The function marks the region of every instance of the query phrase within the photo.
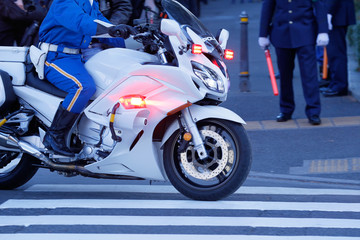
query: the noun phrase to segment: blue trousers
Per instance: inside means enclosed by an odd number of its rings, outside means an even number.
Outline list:
[[[64,108],[70,112],[77,113],[81,113],[86,106],[89,100],[96,91],[96,86],[93,79],[89,74],[85,68],[84,63],[81,57],[81,54],[68,54],[56,52],[49,52],[45,64],[45,75],[48,81],[50,82],[60,89],[68,93],[64,100],[62,104]]]
[[[297,55],[299,64],[302,84],[304,99],[305,97],[306,107],[305,112],[308,118],[314,115],[320,115],[321,109],[319,87],[317,75],[317,67],[315,47],[314,45],[307,45],[297,48],[286,49],[284,48],[276,48],[277,60],[278,67],[280,74],[280,111],[285,114],[290,115],[294,112],[295,108],[293,85],[293,73],[295,65],[295,58]]]
[[[328,47],[327,45],[329,60],[330,76],[331,78],[329,88],[335,91],[339,91],[339,92],[348,90],[348,70],[347,47],[346,38],[347,30],[347,26],[334,26],[333,29],[329,32],[329,36],[330,40]]]

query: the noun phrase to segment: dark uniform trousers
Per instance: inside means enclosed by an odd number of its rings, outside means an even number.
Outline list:
[[[319,91],[317,75],[315,47],[314,45],[308,45],[296,48],[276,48],[277,62],[281,78],[280,85],[280,111],[285,114],[292,115],[295,109],[293,85],[293,73],[295,65],[295,58],[297,55],[300,70],[303,92],[306,104],[305,112],[308,117],[315,115],[320,115],[321,108]]]
[[[335,26],[329,33],[329,37],[330,41],[327,47],[329,64],[330,74],[331,82],[330,80],[329,88],[335,91],[342,92],[347,91],[348,87],[348,72],[346,36],[347,32],[347,26]]]
[[[329,65],[331,81],[329,87],[330,89],[338,92],[342,92],[346,93],[348,88],[348,79],[347,56],[347,50],[346,37],[348,26],[356,23],[354,0],[327,0],[327,5],[329,13],[333,16],[332,21],[333,29],[329,33],[329,37],[330,41],[327,47],[329,60]]]

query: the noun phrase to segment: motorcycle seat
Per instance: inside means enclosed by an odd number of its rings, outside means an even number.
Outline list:
[[[33,65],[31,63],[26,65],[26,85],[30,86],[37,89],[50,94],[61,98],[65,98],[66,97],[68,93],[64,91],[61,90],[51,83],[45,79],[42,80],[38,78],[37,74]]]

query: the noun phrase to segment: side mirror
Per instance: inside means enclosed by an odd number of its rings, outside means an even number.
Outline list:
[[[228,31],[225,29],[220,29],[216,37],[216,38],[220,45],[222,49],[226,49],[227,42],[229,38],[229,31]]]
[[[162,19],[161,21],[160,28],[161,32],[169,36],[176,36],[178,39],[181,45],[184,47],[188,44],[185,43],[187,42],[183,40],[182,35],[183,35],[181,31],[180,25],[174,20],[168,19]]]

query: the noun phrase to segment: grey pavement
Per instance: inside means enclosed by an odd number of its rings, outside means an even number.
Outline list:
[[[322,109],[321,118],[323,123],[319,126],[313,126],[308,123],[305,113],[305,104],[297,62],[294,74],[294,86],[296,107],[292,120],[285,123],[276,123],[275,118],[279,111],[279,97],[273,95],[264,52],[258,45],[258,37],[261,5],[261,1],[246,1],[242,4],[240,0],[235,1],[229,0],[208,0],[208,4],[202,4],[200,20],[215,34],[221,27],[226,29],[231,33],[227,48],[235,50],[235,59],[227,63],[231,80],[231,85],[227,101],[223,105],[238,113],[247,123],[246,127],[253,146],[253,161],[252,173],[261,172],[265,174],[285,174],[291,176],[323,177],[334,180],[339,179],[351,181],[355,180],[360,188],[360,73],[355,71],[356,65],[353,49],[349,48],[349,81],[351,94],[349,96],[326,98],[321,96]],[[240,80],[240,21],[239,17],[242,11],[246,12],[249,18],[248,31],[249,57],[249,92],[244,92],[239,89]],[[275,50],[272,46],[270,49],[274,66],[276,72],[276,59]]]
[[[263,50],[259,47],[257,42],[258,38],[259,24],[261,5],[261,1],[244,1],[247,3],[242,3],[238,0],[234,5],[232,0],[209,0],[207,4],[202,4],[201,19],[211,32],[216,33],[221,27],[230,31],[230,37],[227,48],[235,50],[235,58],[232,62],[227,62],[231,79],[231,85],[227,103],[226,101],[225,106],[237,109],[242,112],[242,117],[247,121],[260,121],[273,120],[279,111],[279,97],[273,95],[272,89],[265,58]],[[330,125],[335,127],[337,123],[347,125],[341,120],[352,121],[349,125],[360,125],[358,116],[360,116],[360,99],[356,98],[360,95],[360,72],[355,71],[356,65],[353,50],[349,47],[349,78],[352,94],[343,97],[321,98],[322,104],[322,111],[323,127]],[[249,17],[248,31],[249,51],[249,75],[250,92],[242,92],[239,87],[240,43],[240,23],[239,16],[242,11],[246,11]],[[292,123],[296,127],[311,127],[305,123],[306,119],[304,110],[305,106],[297,62],[296,64],[294,78],[295,101],[297,105],[293,117],[296,121]],[[276,73],[276,57],[274,48],[270,48],[274,67]],[[345,119],[340,119],[343,117],[348,117]]]

